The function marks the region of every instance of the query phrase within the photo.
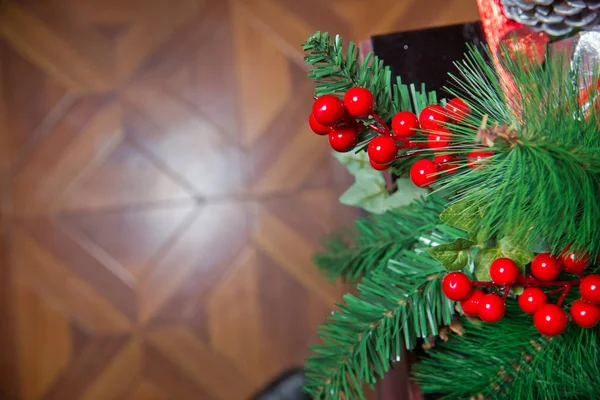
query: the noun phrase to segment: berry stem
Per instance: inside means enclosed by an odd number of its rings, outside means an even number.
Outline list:
[[[567,285],[565,285],[563,294],[560,297],[557,302],[557,305],[560,307],[565,299],[567,295],[572,287],[571,283]]]
[[[374,119],[382,126],[384,130],[384,134],[388,136],[396,138],[396,135],[391,132],[390,131],[386,123],[377,115],[373,113],[372,112],[371,117]],[[372,125],[371,123],[370,127]]]
[[[504,288],[504,292],[502,298],[504,301],[507,298],[509,293],[510,293],[511,285],[505,285]]]

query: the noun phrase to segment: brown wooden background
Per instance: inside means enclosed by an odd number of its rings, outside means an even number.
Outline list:
[[[315,29],[341,33],[347,39],[362,40],[372,34],[476,19],[474,0],[230,0],[0,0],[0,170],[2,199],[0,265],[0,399],[88,400],[135,399],[245,399],[286,367],[300,365],[320,323],[346,288],[327,284],[309,262],[321,235],[352,219],[355,211],[341,207],[336,198],[349,183],[348,175],[330,158],[326,140],[311,134],[305,124],[312,101],[300,45]]]

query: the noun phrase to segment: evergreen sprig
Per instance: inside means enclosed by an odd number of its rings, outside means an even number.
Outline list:
[[[327,236],[323,239],[324,251],[314,256],[314,263],[332,280],[340,277],[345,281],[354,281],[386,266],[389,260],[394,258],[404,250],[413,250],[419,243],[422,235],[428,235],[442,225],[439,216],[447,203],[441,198],[433,195],[423,199],[414,201],[409,204],[379,215],[371,215],[355,220],[355,230],[345,229]]]
[[[467,212],[480,216],[479,227],[491,236],[511,236],[532,246],[543,239],[555,253],[573,242],[576,248],[584,248],[595,256],[600,252],[600,230],[596,227],[600,218],[600,204],[597,197],[600,190],[600,113],[595,112],[595,104],[588,109],[582,106],[580,84],[582,71],[575,62],[574,68],[561,54],[548,54],[544,63],[540,66],[520,53],[503,59],[503,64],[514,83],[506,83],[477,50],[472,50],[458,66],[460,76],[453,76],[453,86],[448,90],[467,101],[473,111],[465,124],[450,126],[458,143],[475,142],[477,129],[484,120],[489,128],[494,123],[513,127],[518,136],[510,139],[495,138],[492,150],[496,153],[482,168],[468,169],[463,163],[460,172],[439,180],[439,185],[455,192],[452,202],[465,204]],[[594,70],[585,81],[587,86],[585,93],[591,100],[598,96],[597,80],[599,75]],[[451,152],[465,154],[473,150],[473,145],[455,147]]]
[[[464,336],[452,335],[447,343],[439,341],[413,367],[413,376],[424,393],[435,393],[445,400],[482,398],[489,399],[551,400],[574,399],[592,399],[597,397],[598,389],[597,378],[600,373],[600,337],[598,328],[584,329],[572,323],[561,335],[551,338],[541,337],[533,325],[530,317],[523,313],[514,302],[508,302],[506,316],[497,324],[487,324],[475,319],[461,318],[464,330]]]
[[[311,67],[308,77],[315,81],[315,95],[334,94],[341,96],[349,89],[354,86],[365,87],[373,93],[375,102],[374,111],[384,120],[389,121],[398,111],[407,110],[418,113],[428,104],[437,102],[436,93],[432,91],[427,93],[423,84],[419,90],[413,85],[408,86],[403,84],[400,77],[392,80],[391,69],[370,51],[363,60],[359,62],[359,50],[355,43],[350,42],[345,50],[341,36],[337,35],[333,38],[327,33],[318,32],[308,38],[303,47],[305,54],[305,63]]]
[[[344,297],[345,303],[339,306],[339,310],[333,313],[319,331],[323,343],[311,348],[315,354],[306,361],[306,390],[316,399],[364,399],[362,388],[364,383],[372,385],[388,371],[392,362],[399,361],[403,348],[414,349],[418,339],[437,335],[439,326],[450,324],[454,313],[454,302],[449,300],[441,291],[441,278],[445,273],[445,269],[427,253],[404,250],[386,266],[374,272],[358,286],[359,296],[349,294]],[[451,234],[446,234],[444,240],[452,240]]]

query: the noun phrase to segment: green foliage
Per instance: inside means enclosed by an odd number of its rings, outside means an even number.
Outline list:
[[[346,166],[348,170],[355,178],[355,183],[344,192],[340,198],[340,202],[343,204],[362,208],[370,213],[381,214],[387,211],[409,203],[418,198],[426,196],[429,191],[415,186],[409,179],[398,179],[394,184],[396,191],[391,193],[381,172],[372,168],[369,162],[368,156],[365,151],[357,153],[334,153],[334,155],[340,162]]]
[[[356,86],[365,87],[373,93],[375,101],[375,112],[387,122],[400,110],[411,110],[418,113],[428,104],[437,102],[436,92],[427,92],[423,86],[418,90],[413,86],[404,85],[398,76],[393,82],[389,67],[385,66],[381,60],[371,52],[366,55],[363,61],[359,63],[359,50],[355,43],[350,42],[345,50],[342,39],[338,34],[333,38],[326,33],[318,32],[308,38],[303,47],[305,54],[305,62],[312,68],[309,72],[309,78],[315,81],[315,95],[333,94],[342,95],[350,88]]]
[[[344,50],[342,38],[338,35],[330,37],[328,33],[318,32],[308,38],[303,47],[305,54],[304,60],[310,68],[308,77],[315,82],[315,95],[333,94],[341,98],[349,88],[357,86],[369,89],[374,95],[374,112],[382,118],[389,126],[392,118],[397,112],[406,110],[418,113],[429,104],[437,103],[437,96],[435,92],[426,90],[424,84],[419,88],[403,84],[400,76],[393,79],[389,67],[385,66],[381,60],[371,52],[366,55],[363,60],[359,62],[359,48],[351,41]],[[406,176],[413,162],[426,156],[420,152],[411,157],[397,159],[393,164],[391,170],[396,176]],[[357,152],[364,150],[370,139],[377,134],[365,128],[359,132],[359,143],[357,147]],[[375,121],[370,120],[364,122],[371,123]]]
[[[454,242],[446,244],[439,245],[431,248],[425,249],[427,251],[446,268],[447,271],[457,271],[466,267],[469,260],[469,251],[475,243],[469,240],[461,238],[457,238]]]
[[[474,319],[460,318],[465,331],[464,336],[452,335],[447,343],[437,341],[435,346],[413,367],[414,377],[425,393],[443,394],[442,399],[450,400],[471,398],[537,400],[590,399],[597,398],[598,388],[597,378],[600,373],[600,333],[598,328],[584,329],[571,323],[565,332],[551,339],[541,337],[533,325],[531,317],[521,312],[514,300],[507,303],[507,315],[498,323],[490,324]]]
[[[438,216],[446,203],[439,197],[433,195],[426,198],[387,212],[381,215],[372,215],[359,219],[355,223],[355,230],[343,230],[326,237],[323,241],[325,251],[313,257],[315,263],[331,280],[341,277],[345,280],[354,281],[386,266],[389,260],[395,258],[405,250],[413,250],[418,244],[420,239],[424,238],[428,243],[441,241],[440,233],[436,230],[441,226]]]
[[[414,349],[418,339],[438,335],[438,326],[451,323],[454,312],[454,303],[445,297],[441,291],[441,277],[445,272],[444,268],[424,251],[419,254],[406,249],[389,262],[388,266],[375,272],[360,285],[358,297],[349,294],[344,297],[345,303],[329,317],[325,325],[320,327],[319,333],[323,343],[311,348],[315,354],[306,361],[306,390],[316,399],[363,399],[362,383],[371,385],[387,371],[393,361],[399,361],[403,348]]]
[[[548,55],[544,64],[539,68],[524,56],[504,59],[505,68],[513,78],[519,93],[509,97],[504,94],[499,76],[478,51],[471,51],[463,63],[458,63],[460,75],[453,78],[454,84],[450,91],[466,100],[474,111],[463,125],[449,125],[455,133],[455,142],[472,143],[454,148],[452,152],[464,155],[473,150],[477,128],[487,118],[486,127],[491,129],[493,122],[514,127],[517,137],[509,139],[495,138],[492,150],[496,153],[484,166],[470,170],[463,165],[459,173],[438,180],[441,188],[454,190],[453,207],[461,207],[465,210],[465,218],[475,221],[476,227],[491,236],[509,236],[531,248],[542,239],[547,240],[552,251],[557,252],[571,243],[589,250],[594,257],[600,250],[600,229],[596,229],[600,216],[598,196],[600,189],[600,136],[599,131],[600,113],[587,111],[580,105],[579,68],[574,68],[557,52]],[[588,95],[591,99],[598,95],[597,86],[590,84]],[[597,80],[598,74],[594,73],[588,84]]]

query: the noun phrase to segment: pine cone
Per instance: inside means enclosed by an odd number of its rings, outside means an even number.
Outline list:
[[[564,35],[569,33],[574,29],[582,29],[587,30],[600,29],[600,0],[501,0],[504,7],[504,11],[507,17],[532,28],[534,31],[543,31],[551,35],[558,36]]]

